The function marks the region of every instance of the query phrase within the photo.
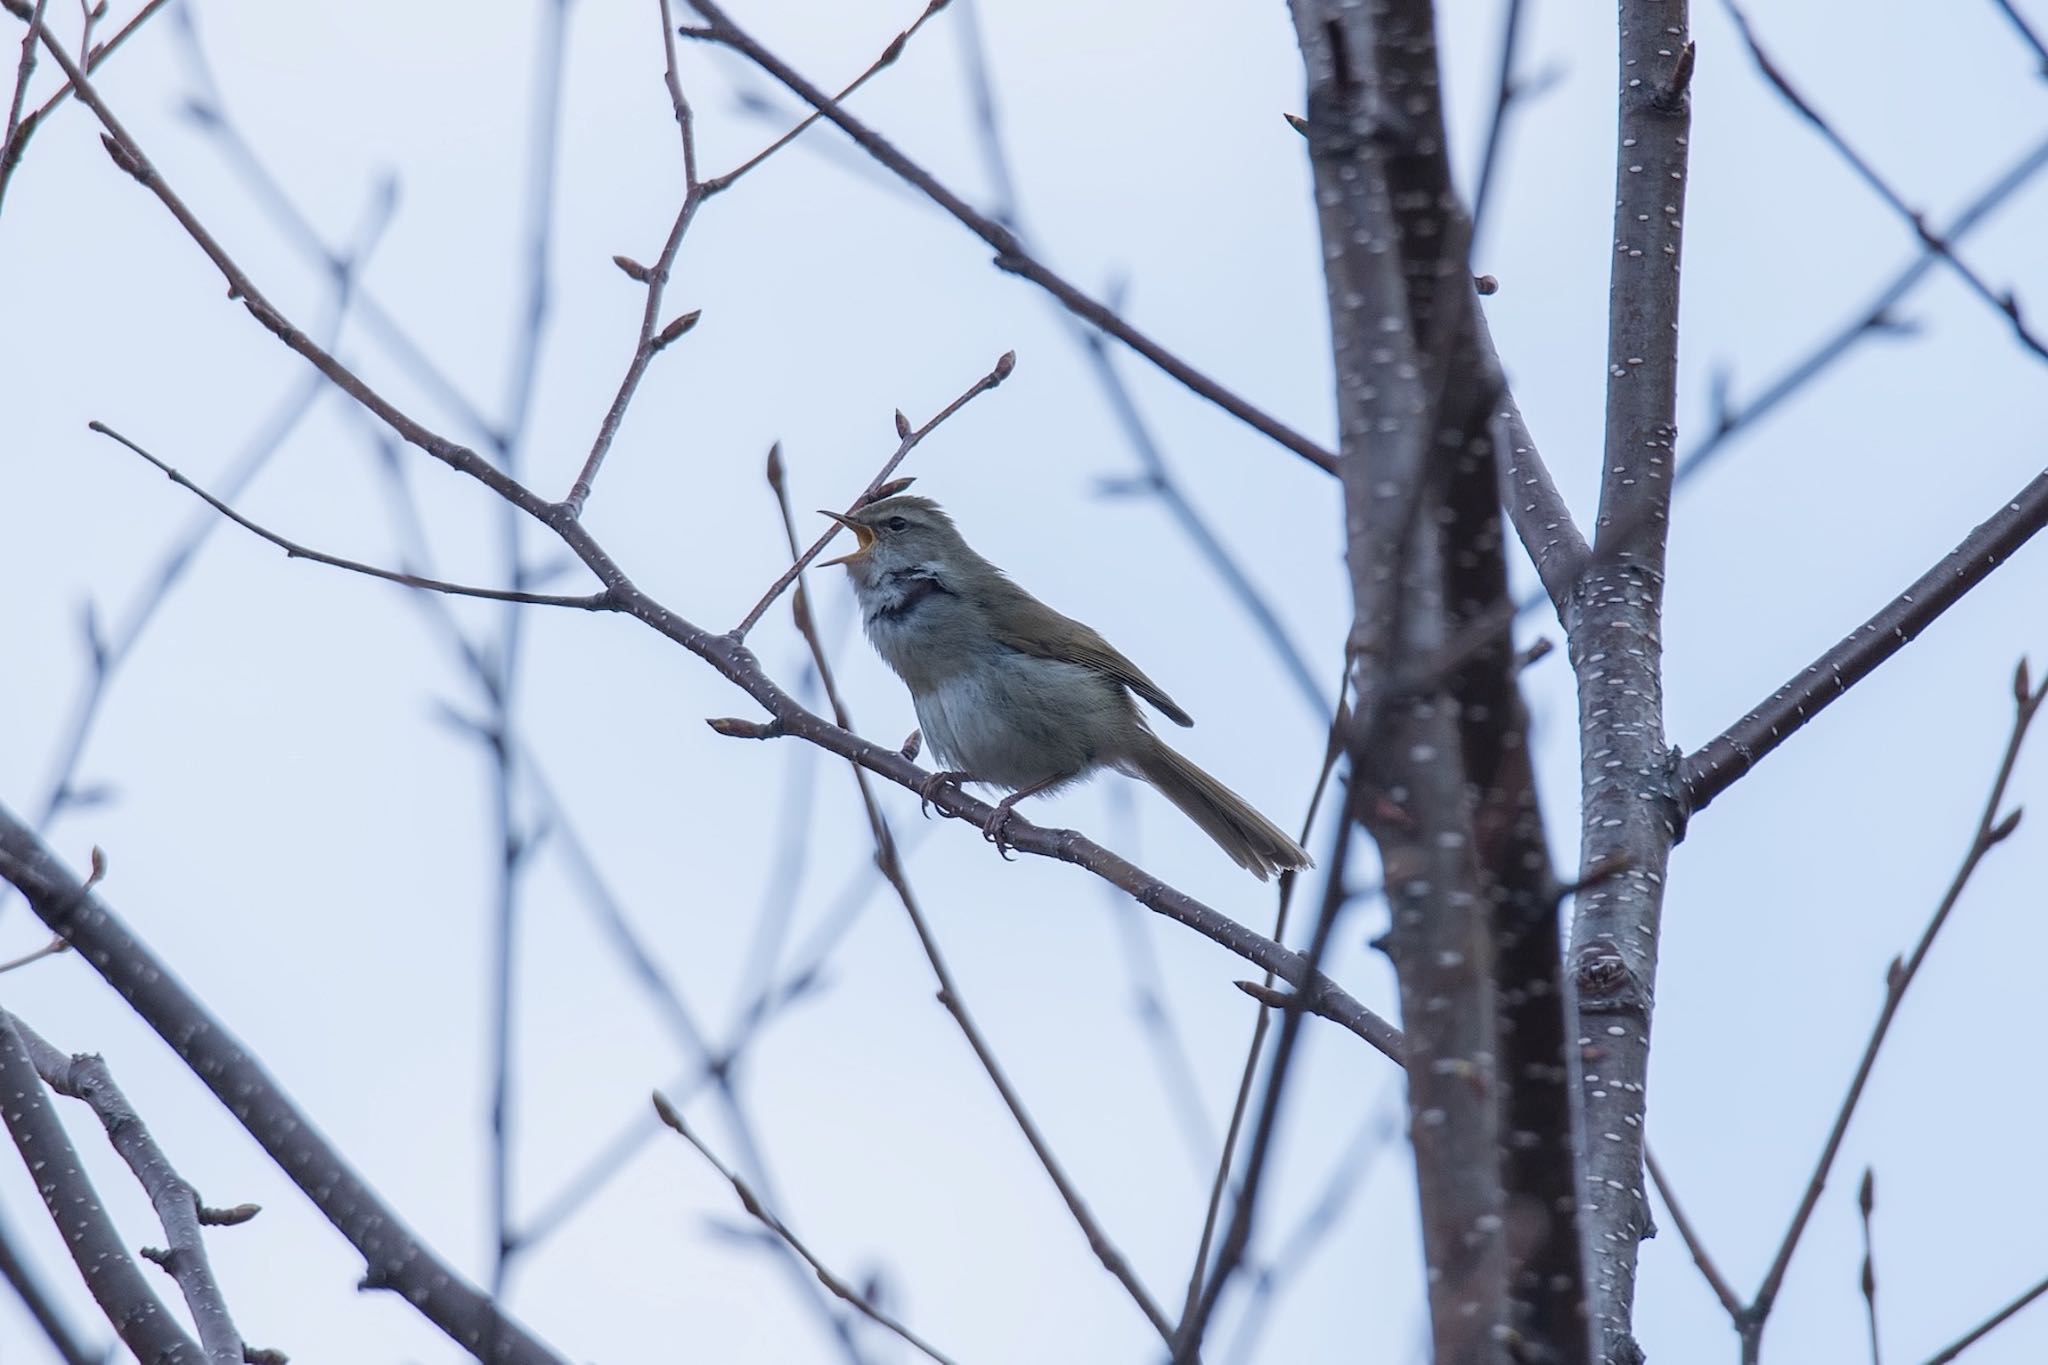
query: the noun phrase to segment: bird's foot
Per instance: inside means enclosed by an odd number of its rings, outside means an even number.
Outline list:
[[[1018,794],[1014,793],[996,803],[991,814],[983,826],[983,836],[996,847],[1000,855],[1007,861],[1014,861],[1009,850],[1013,847],[1007,837],[1007,827],[1014,813],[1014,806]]]
[[[971,779],[971,774],[960,770],[942,770],[933,773],[919,784],[920,812],[928,818],[930,805],[937,800],[940,790],[951,783],[959,791],[959,784]],[[942,816],[948,813],[941,809]]]

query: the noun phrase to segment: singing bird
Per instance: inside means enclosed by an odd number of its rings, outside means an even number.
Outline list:
[[[929,498],[904,495],[873,502],[848,515],[823,511],[855,534],[857,549],[833,561],[848,568],[870,642],[910,690],[922,736],[946,767],[923,785],[928,799],[944,783],[980,782],[1008,789],[984,828],[998,845],[1014,804],[1111,768],[1151,783],[1238,863],[1259,878],[1312,864],[1299,844],[1240,797],[1159,739],[1136,703],[1139,698],[1181,727],[1194,724],[1186,712],[1098,632],[1043,604],[967,545],[946,513]]]

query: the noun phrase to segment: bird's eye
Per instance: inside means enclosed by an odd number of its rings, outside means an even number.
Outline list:
[[[893,532],[901,532],[908,529],[909,523],[907,519],[899,515],[891,517],[886,523],[887,529]]]

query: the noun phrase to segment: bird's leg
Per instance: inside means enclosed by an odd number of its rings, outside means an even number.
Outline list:
[[[1076,772],[1058,773],[1014,791],[997,802],[983,828],[984,837],[995,844],[1001,854],[1008,860],[1010,845],[1005,837],[1005,830],[1012,815],[1014,806],[1023,799],[1060,785],[1076,777]]]
[[[937,800],[940,790],[948,784],[954,784],[958,790],[960,784],[974,780],[974,775],[963,770],[941,770],[933,773],[918,785],[921,814],[929,818],[929,805]],[[942,809],[941,815],[949,814]]]

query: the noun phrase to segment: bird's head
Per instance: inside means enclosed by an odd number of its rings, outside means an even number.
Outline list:
[[[854,551],[823,563],[845,565],[858,585],[871,584],[908,569],[927,568],[941,576],[963,568],[973,557],[947,514],[930,499],[914,495],[901,495],[872,502],[849,514],[820,511],[853,532],[858,542]]]

